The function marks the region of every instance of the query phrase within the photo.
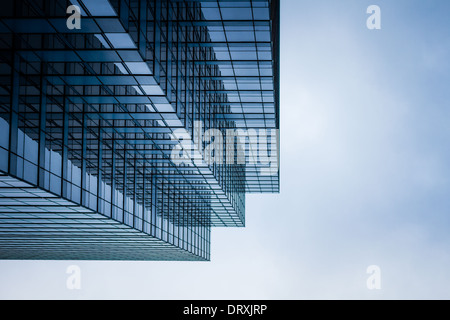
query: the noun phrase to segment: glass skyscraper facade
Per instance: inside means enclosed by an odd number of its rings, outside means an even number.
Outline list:
[[[0,30],[0,259],[127,260],[209,260],[211,227],[245,227],[245,193],[279,193],[279,0],[190,1],[174,0],[11,0],[2,2]]]

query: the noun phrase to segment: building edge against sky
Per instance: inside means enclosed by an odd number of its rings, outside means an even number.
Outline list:
[[[245,193],[279,193],[279,1],[259,0],[246,1],[116,0],[19,0],[8,2],[2,7],[0,29],[0,259],[115,260],[185,260],[202,261],[210,259],[210,235],[212,227],[245,227]],[[200,139],[189,163],[178,164],[172,157],[174,148],[179,144],[174,134],[181,131],[193,140],[199,141],[198,122],[204,131],[245,132],[243,139],[233,138],[232,149],[224,138],[208,141],[221,144],[232,156],[216,162],[206,161],[207,140]],[[245,162],[234,161],[240,153],[244,153]],[[260,154],[264,154],[276,164],[265,162]]]

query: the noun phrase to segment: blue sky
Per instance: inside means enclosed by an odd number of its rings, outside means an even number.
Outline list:
[[[282,0],[281,58],[281,195],[251,195],[247,197],[247,229],[214,229],[212,235],[212,259],[211,263],[96,262],[0,261],[0,298],[61,298],[206,299],[450,299],[450,237],[449,229],[450,125],[450,3],[446,0],[417,1],[395,0],[388,1],[320,0],[312,1]],[[66,267],[72,264],[81,266],[82,290],[66,289]],[[367,7],[373,3],[381,8],[382,30],[366,29]],[[368,290],[366,268],[377,264],[381,269],[381,290]]]

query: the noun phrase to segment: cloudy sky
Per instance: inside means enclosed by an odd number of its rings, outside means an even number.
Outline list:
[[[446,0],[357,0],[281,0],[282,9],[281,140],[281,170],[282,192],[278,195],[250,195],[247,199],[247,229],[214,229],[212,235],[212,261],[208,263],[136,262],[0,261],[0,298],[119,299],[346,299],[450,299],[450,138],[450,2]],[[381,8],[381,30],[370,30],[366,27],[367,7],[374,4]],[[74,263],[81,268],[81,290],[68,290],[66,268]],[[368,290],[366,267],[378,265],[381,271],[381,290]]]

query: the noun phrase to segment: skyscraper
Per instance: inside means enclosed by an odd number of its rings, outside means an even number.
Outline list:
[[[13,0],[2,3],[0,28],[0,259],[136,260],[209,260],[211,227],[245,227],[245,193],[279,193],[279,1],[264,0],[204,1],[161,0]]]

